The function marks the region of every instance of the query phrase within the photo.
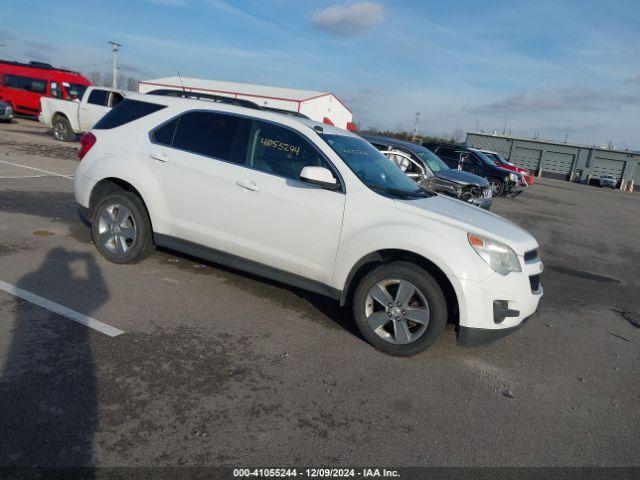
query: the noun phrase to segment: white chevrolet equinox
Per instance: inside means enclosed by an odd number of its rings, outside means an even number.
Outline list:
[[[394,355],[409,356],[429,348],[449,323],[455,324],[459,344],[476,345],[496,340],[517,328],[536,311],[543,292],[539,279],[543,268],[536,240],[526,231],[500,217],[451,198],[421,188],[365,140],[350,132],[291,115],[211,101],[136,94],[120,103],[83,136],[75,180],[75,197],[81,213],[90,223],[95,246],[104,257],[114,263],[133,263],[147,257],[157,245],[334,298],[343,305],[352,305],[355,321],[364,338],[377,348]]]

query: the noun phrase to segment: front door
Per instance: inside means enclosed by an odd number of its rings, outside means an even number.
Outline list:
[[[300,172],[306,166],[320,166],[330,169],[336,177],[336,171],[311,143],[298,132],[277,124],[254,120],[246,147],[246,168],[235,177],[233,194],[230,200],[228,224],[229,234],[233,236],[234,253],[240,256],[271,267],[328,285],[332,280],[334,264],[340,237],[345,201],[345,195],[342,190],[334,191],[311,185],[300,180]]]

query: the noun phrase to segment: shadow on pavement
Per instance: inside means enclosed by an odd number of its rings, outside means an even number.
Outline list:
[[[97,403],[97,388],[89,329],[23,300],[17,300],[15,306],[16,320],[0,382],[0,467],[67,467],[88,466],[92,464],[93,436],[98,424]],[[91,255],[58,248],[51,250],[38,270],[24,276],[17,284],[19,288],[36,293],[42,291],[42,285],[53,292],[58,284],[77,292],[91,291],[91,295],[84,299],[82,313],[89,315],[108,300],[109,294],[100,270]],[[84,479],[90,477],[90,471],[85,471]]]

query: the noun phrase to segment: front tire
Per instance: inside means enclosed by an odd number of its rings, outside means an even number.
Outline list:
[[[123,191],[115,193],[111,193],[100,199],[93,211],[91,230],[94,243],[101,255],[111,262],[119,264],[136,263],[150,255],[154,248],[152,228],[147,211],[139,197],[130,192]]]
[[[443,331],[447,322],[447,309],[444,294],[435,279],[426,271],[412,263],[400,261],[380,266],[365,276],[358,285],[353,299],[353,311],[356,324],[364,338],[375,347],[389,354],[397,356],[412,356],[425,350],[431,346]]]
[[[494,178],[490,178],[489,180],[492,191],[492,195],[493,197],[497,197],[502,195],[504,191],[504,184],[500,179]]]
[[[68,142],[75,140],[76,136],[71,127],[70,123],[67,118],[61,115],[57,115],[54,120],[52,125],[53,129],[53,135],[56,140]]]

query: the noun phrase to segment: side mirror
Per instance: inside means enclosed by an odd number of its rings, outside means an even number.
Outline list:
[[[307,166],[302,169],[300,175],[300,179],[305,182],[330,190],[336,190],[339,188],[339,184],[337,180],[333,175],[331,171],[323,167]]]

